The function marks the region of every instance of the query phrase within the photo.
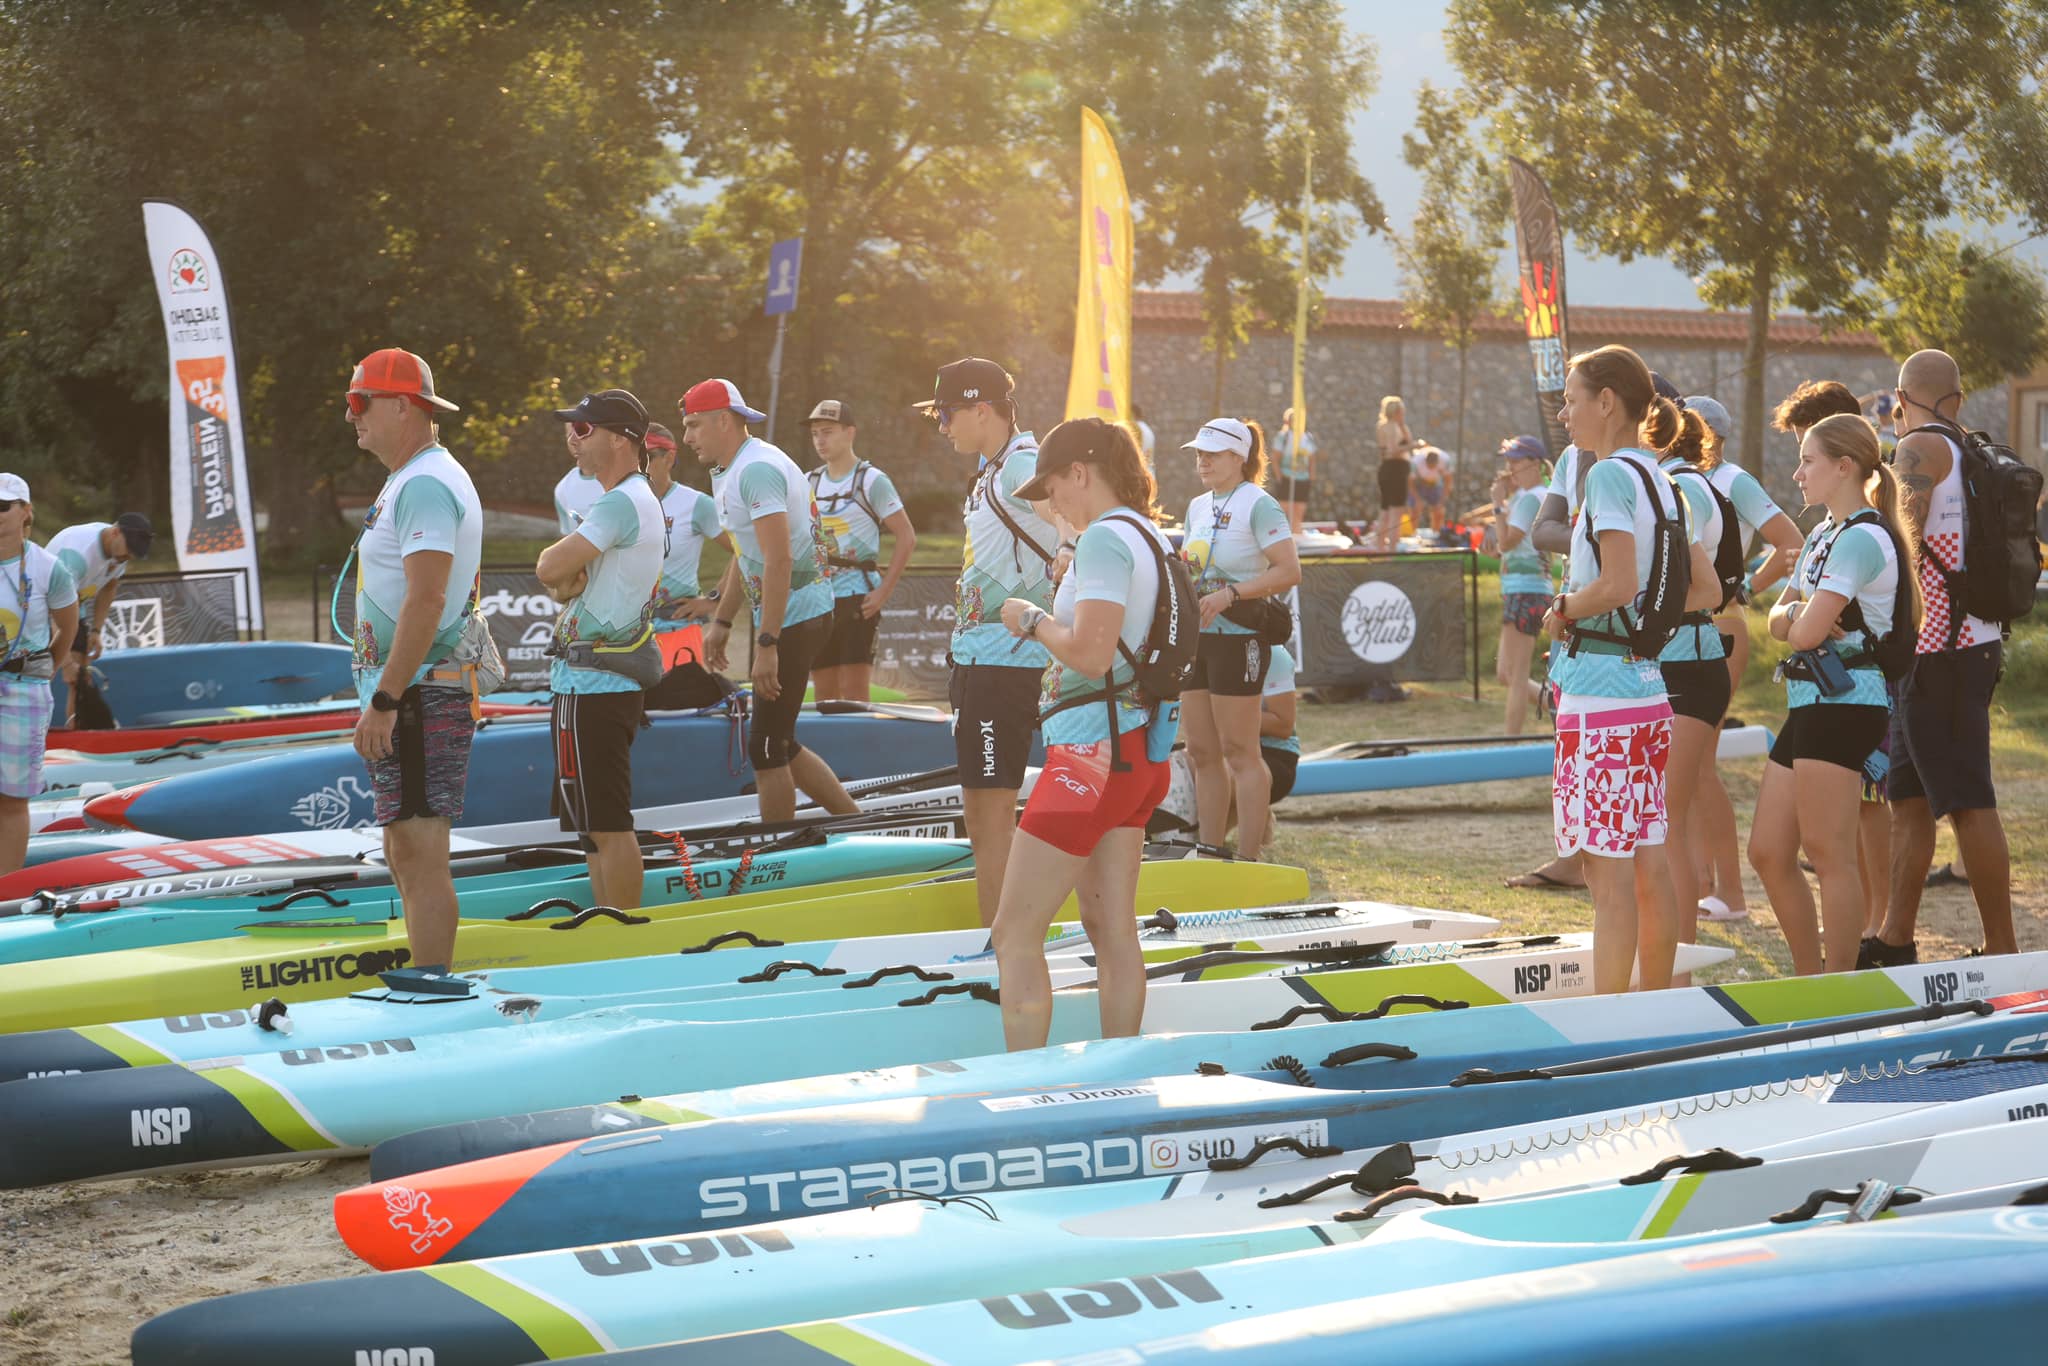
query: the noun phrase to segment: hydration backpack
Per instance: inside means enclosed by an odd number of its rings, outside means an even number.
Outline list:
[[[1720,541],[1714,553],[1715,572],[1723,593],[1715,613],[1735,602],[1742,592],[1747,572],[1742,526],[1733,503],[1713,482],[1708,472],[1691,465],[1680,465],[1671,471],[1675,482],[1677,475],[1688,475],[1698,479],[1712,497],[1719,511],[1722,523]]]
[[[1116,751],[1118,737],[1117,696],[1130,690],[1139,706],[1156,711],[1177,704],[1192,672],[1198,647],[1200,628],[1199,600],[1189,566],[1179,555],[1168,552],[1142,518],[1129,512],[1110,512],[1105,518],[1133,525],[1153,554],[1159,585],[1152,622],[1138,651],[1134,651],[1118,637],[1117,650],[1134,671],[1131,682],[1119,684],[1106,674],[1103,690],[1061,700],[1041,715],[1041,721],[1057,713],[1101,700],[1108,709],[1113,771],[1126,771],[1130,767]]]
[[[1850,598],[1836,620],[1843,631],[1862,631],[1869,642],[1865,650],[1843,654],[1844,663],[1853,669],[1874,662],[1889,684],[1905,678],[1914,665],[1918,632],[1907,606],[1916,587],[1908,583],[1911,565],[1897,529],[1876,509],[1865,509],[1848,518],[1823,547],[1811,576],[1818,583],[1828,557],[1848,527],[1861,523],[1879,527],[1891,542],[1897,567],[1899,588],[1890,629],[1882,638],[1874,635],[1866,623],[1858,600]]]
[[[1570,652],[1576,654],[1582,640],[1597,640],[1625,646],[1636,658],[1655,660],[1674,635],[1684,618],[1686,599],[1690,590],[1690,547],[1683,515],[1682,494],[1671,485],[1672,507],[1668,512],[1655,482],[1656,474],[1642,461],[1623,459],[1640,480],[1652,512],[1651,557],[1647,584],[1632,606],[1617,609],[1608,617],[1620,625],[1621,633],[1575,624]],[[1598,538],[1589,525],[1586,532],[1596,567],[1601,563]]]
[[[1950,611],[1949,649],[1959,641],[1964,613],[2005,626],[2031,612],[2041,567],[2041,544],[2037,534],[2036,509],[2044,487],[2043,473],[2020,461],[2010,447],[1992,442],[1984,431],[1968,431],[1950,423],[1940,422],[1916,428],[1905,435],[1931,431],[1947,437],[1960,452],[1964,515],[1963,570],[1953,573],[1922,545],[1923,559],[1934,567],[1957,610]]]

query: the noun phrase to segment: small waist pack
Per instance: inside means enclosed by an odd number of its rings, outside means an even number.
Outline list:
[[[1225,609],[1221,615],[1226,620],[1252,631],[1256,639],[1268,647],[1286,645],[1292,638],[1294,626],[1293,614],[1285,602],[1275,598],[1241,599]]]
[[[651,626],[645,626],[632,643],[604,644],[582,640],[551,644],[545,653],[551,657],[559,658],[572,667],[591,669],[616,674],[627,679],[643,690],[654,688],[664,673],[658,644]]]

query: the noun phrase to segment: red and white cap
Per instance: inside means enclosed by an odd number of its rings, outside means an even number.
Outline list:
[[[436,395],[430,366],[420,356],[398,348],[385,348],[372,353],[356,365],[349,386],[350,391],[383,395],[400,395],[414,397],[424,404],[448,411],[460,411],[455,404]]]
[[[728,410],[735,412],[749,423],[766,422],[766,414],[746,405],[738,387],[730,380],[713,378],[701,381],[686,392],[681,406],[685,415],[707,413]]]

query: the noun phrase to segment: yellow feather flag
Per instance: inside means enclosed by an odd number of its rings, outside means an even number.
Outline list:
[[[1132,218],[1128,193],[1114,143],[1099,113],[1082,109],[1082,163],[1079,246],[1080,269],[1073,352],[1065,414],[1068,419],[1095,417],[1114,422],[1129,419],[1132,311]]]
[[[1302,449],[1306,424],[1306,411],[1304,377],[1310,285],[1309,268],[1309,241],[1312,206],[1312,148],[1305,155],[1304,181],[1301,205],[1301,234],[1297,289],[1297,305],[1294,329],[1292,367],[1292,414],[1290,427],[1291,449],[1298,452]]]

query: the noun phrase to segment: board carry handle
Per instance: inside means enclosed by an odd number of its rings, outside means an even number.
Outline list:
[[[549,910],[566,909],[574,913],[580,913],[583,909],[573,900],[563,897],[554,897],[536,903],[523,911],[511,913],[504,918],[508,921],[525,921],[533,919]]]
[[[607,918],[624,925],[641,925],[652,923],[649,916],[628,914],[612,907],[599,905],[582,910],[569,919],[551,923],[548,928],[552,930],[575,930],[597,918]]]
[[[938,986],[918,997],[900,1001],[896,1004],[904,1007],[923,1006],[935,1004],[939,998],[949,995],[966,995],[973,999],[989,1003],[1000,1004],[999,989],[981,981],[974,981]]]
[[[285,910],[308,898],[318,899],[328,906],[340,908],[348,905],[345,901],[320,888],[315,887],[298,890],[277,901],[261,904],[256,909],[260,912],[270,913]]]
[[[802,971],[817,977],[845,975],[845,969],[823,967],[800,960],[779,960],[758,972],[738,977],[737,982],[743,984],[773,982],[786,973]]]
[[[1398,1143],[1380,1151],[1354,1171],[1335,1174],[1294,1191],[1283,1193],[1258,1202],[1258,1207],[1264,1209],[1280,1208],[1298,1204],[1333,1189],[1347,1186],[1360,1195],[1375,1195],[1413,1184],[1416,1161],[1410,1144]]]
[[[1442,999],[1422,994],[1403,993],[1385,997],[1371,1011],[1357,1012],[1340,1011],[1326,1004],[1296,1006],[1272,1020],[1252,1023],[1251,1031],[1284,1028],[1304,1017],[1314,1015],[1328,1022],[1350,1022],[1385,1018],[1395,1007],[1405,1005],[1443,1011],[1469,1008],[1469,1001]]]
[[[1703,1173],[1734,1171],[1762,1165],[1765,1159],[1736,1153],[1724,1147],[1716,1147],[1697,1154],[1675,1155],[1659,1162],[1646,1170],[1619,1178],[1618,1185],[1656,1184],[1674,1172]]]
[[[1226,1157],[1214,1159],[1208,1164],[1211,1171],[1233,1171],[1247,1168],[1269,1153],[1277,1151],[1291,1152],[1302,1158],[1318,1158],[1340,1155],[1344,1150],[1340,1147],[1322,1144],[1308,1145],[1293,1137],[1279,1137],[1259,1141],[1241,1157]]]
[[[741,929],[721,933],[700,944],[683,948],[678,952],[685,955],[707,953],[730,943],[743,943],[753,947],[761,948],[785,946],[785,941],[761,938],[752,932]]]
[[[1411,1061],[1419,1056],[1416,1051],[1403,1045],[1377,1042],[1367,1042],[1336,1050],[1322,1060],[1321,1067],[1341,1067],[1355,1062],[1373,1059],[1384,1059],[1396,1061]]]
[[[871,987],[892,976],[909,975],[922,982],[954,981],[954,975],[946,972],[935,972],[914,964],[900,964],[878,969],[864,977],[856,978],[840,985],[845,989],[855,989]]]
[[[1877,1181],[1873,1179],[1862,1183],[1854,1189],[1844,1190],[1822,1188],[1814,1191],[1799,1205],[1769,1217],[1768,1222],[1781,1225],[1811,1221],[1826,1205],[1839,1204],[1853,1207],[1869,1193]],[[1924,1196],[1913,1192],[1893,1188],[1880,1206],[1881,1210],[1918,1203]]]
[[[1469,1205],[1479,1203],[1478,1197],[1463,1193],[1444,1193],[1416,1185],[1407,1185],[1382,1193],[1357,1210],[1338,1213],[1333,1218],[1338,1222],[1361,1222],[1375,1218],[1391,1205],[1410,1200],[1423,1200],[1441,1206]]]

